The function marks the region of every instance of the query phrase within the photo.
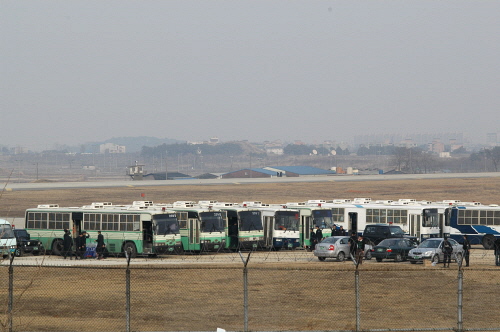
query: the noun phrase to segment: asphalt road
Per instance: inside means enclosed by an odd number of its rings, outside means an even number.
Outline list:
[[[85,182],[58,182],[36,183],[3,183],[4,190],[8,191],[19,190],[36,190],[59,189],[88,188],[136,187],[153,186],[203,185],[237,184],[240,183],[283,183],[316,182],[370,181],[401,180],[436,179],[465,178],[488,178],[499,177],[500,173],[496,172],[487,172],[483,173],[446,173],[424,174],[400,174],[388,175],[384,174],[376,175],[342,175],[320,176],[284,177],[260,178],[220,179],[204,179],[182,180],[154,180],[132,181],[133,180],[119,181]]]

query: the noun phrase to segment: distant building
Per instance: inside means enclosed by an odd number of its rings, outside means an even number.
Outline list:
[[[107,143],[99,145],[99,149],[100,153],[104,154],[105,153],[126,153],[126,147],[112,143]]]
[[[496,146],[498,142],[498,138],[497,133],[487,133],[487,145],[492,146]]]

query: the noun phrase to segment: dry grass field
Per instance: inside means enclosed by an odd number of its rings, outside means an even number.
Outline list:
[[[115,204],[129,204],[133,201],[140,200],[148,200],[160,203],[167,203],[179,200],[215,200],[227,202],[260,201],[267,203],[280,203],[304,201],[310,199],[323,199],[369,197],[375,200],[409,198],[420,200],[436,200],[452,199],[464,201],[478,201],[484,204],[500,204],[500,176],[495,178],[472,178],[431,180],[427,179],[415,180],[373,181],[289,183],[250,184],[200,185],[165,186],[161,187],[152,186],[140,187],[140,183],[134,183],[134,187],[84,189],[70,189],[35,191],[26,190],[18,191],[4,191],[0,199],[0,217],[23,217],[25,209],[35,207],[39,204],[58,204],[62,206],[79,206],[86,205],[92,202],[111,202]]]
[[[308,183],[246,184],[117,188],[3,192],[0,202],[0,217],[22,217],[25,209],[46,203],[75,206],[104,201],[122,204],[138,200],[151,200],[155,202],[172,202],[176,200],[212,200],[236,202],[251,200],[275,203],[321,199],[368,197],[375,199],[390,199],[409,198],[432,200],[455,199],[463,201],[479,201],[485,204],[500,203],[500,177],[488,179],[474,179]],[[132,331],[214,331],[218,327],[234,330],[243,330],[243,294],[241,261],[231,265],[203,260],[199,263],[188,260],[184,263],[151,268],[146,262],[144,268],[134,267],[132,271]],[[251,261],[249,265],[249,329],[256,330],[346,330],[355,328],[354,268],[351,263],[321,262],[317,260],[297,261],[291,259],[278,262]],[[125,331],[125,269],[94,265],[86,269],[75,267],[16,267],[15,331]],[[361,299],[361,325],[362,329],[379,328],[456,328],[457,265],[452,263],[452,269],[389,262],[380,264],[370,260],[360,267]],[[464,289],[464,328],[500,328],[500,281],[500,269],[495,268],[490,254],[476,248],[470,269],[465,270]],[[7,268],[1,268],[0,303],[7,303]],[[1,314],[0,323],[5,324],[6,316]]]

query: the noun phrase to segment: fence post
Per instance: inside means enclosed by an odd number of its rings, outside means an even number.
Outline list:
[[[130,264],[131,256],[129,252],[125,252],[126,257],[127,259],[126,280],[126,332],[130,332]]]
[[[244,265],[243,272],[243,279],[244,301],[243,305],[244,309],[244,331],[247,332],[248,330],[248,272],[247,265],[249,261],[251,252],[249,252],[249,253],[246,260],[245,260],[242,255],[240,250],[239,253]]]
[[[457,331],[455,332],[463,332],[463,317],[462,313],[463,305],[463,272],[461,264],[459,262],[458,279],[458,290],[457,319]]]
[[[10,252],[10,249],[9,251],[9,257],[10,263],[8,272],[9,274],[9,280],[8,301],[8,320],[9,332],[13,332],[13,316],[12,312],[13,308],[13,293],[14,289],[13,284],[13,262],[15,255]]]
[[[360,303],[359,284],[359,272],[358,267],[356,264],[355,277],[355,286],[356,314],[356,330],[357,332],[360,331]]]

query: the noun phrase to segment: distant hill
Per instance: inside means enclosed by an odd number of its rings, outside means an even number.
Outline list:
[[[111,143],[119,145],[122,145],[126,147],[126,152],[129,153],[140,152],[143,146],[153,147],[159,145],[166,144],[185,143],[185,141],[176,140],[174,139],[143,136],[137,137],[114,137],[104,141],[100,142],[87,143],[87,145],[103,144],[107,143]]]

